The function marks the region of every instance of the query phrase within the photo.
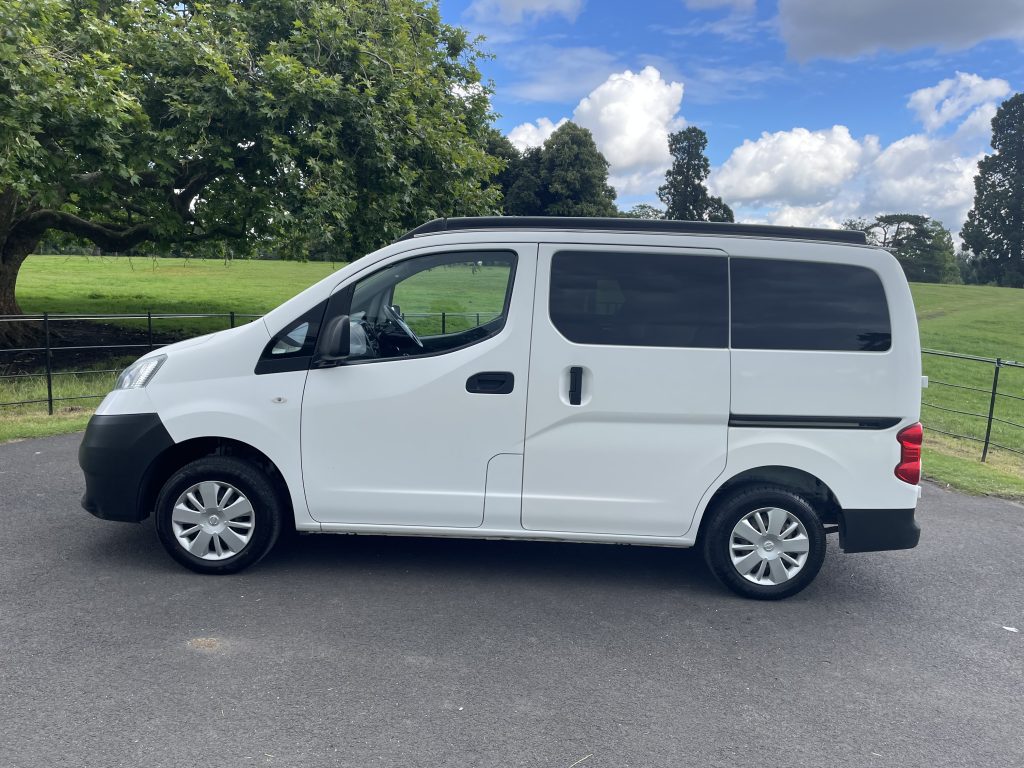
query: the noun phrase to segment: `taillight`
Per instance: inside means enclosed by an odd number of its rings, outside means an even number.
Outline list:
[[[915,485],[919,483],[921,478],[921,449],[923,437],[923,430],[920,422],[902,429],[897,435],[897,439],[900,444],[901,450],[900,462],[895,469],[895,474],[898,479],[909,484]]]

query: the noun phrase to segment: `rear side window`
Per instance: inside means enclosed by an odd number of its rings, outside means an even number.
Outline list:
[[[868,268],[850,265],[780,260],[732,258],[731,263],[732,314],[732,347],[738,349],[849,351],[885,351],[891,348],[891,329],[889,311],[880,277]]]
[[[555,327],[570,341],[581,344],[638,346],[725,348],[728,337],[728,268],[725,257],[654,253],[563,251],[553,255],[548,312]]]

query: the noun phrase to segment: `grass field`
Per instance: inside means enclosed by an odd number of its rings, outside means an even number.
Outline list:
[[[912,288],[919,321],[922,347],[1024,362],[1024,290],[987,287],[914,284]],[[996,448],[990,451],[986,464],[979,463],[982,443],[949,437],[926,431],[925,472],[968,490],[1024,498],[1024,456]],[[929,376],[930,385],[923,393],[923,402],[934,406],[987,415],[993,378],[993,365],[984,363],[926,355],[922,357],[924,373]],[[1024,368],[1005,367],[1000,370],[999,392],[1011,397],[997,397],[994,415],[998,418],[1024,425],[1024,398],[1024,374]],[[980,438],[985,435],[985,419],[952,413],[925,404],[922,409],[922,421],[928,427]],[[1024,430],[995,421],[991,440],[1002,445],[1024,452]]]
[[[19,300],[25,312],[228,312],[262,314],[342,266],[323,263],[104,258],[35,256],[28,258],[19,280]],[[1024,291],[979,286],[913,285],[923,347],[1024,361]],[[929,432],[924,462],[927,474],[973,492],[987,492],[1024,498],[1024,457],[994,448],[986,465],[978,462],[982,445]],[[987,414],[993,369],[991,365],[924,355],[924,370],[933,383],[924,393],[924,401],[941,407]],[[437,270],[409,283],[409,289],[399,300],[406,314],[421,312],[482,313],[484,319],[499,306],[503,276],[498,268],[484,268],[481,273],[460,275],[460,289],[449,294],[442,303],[425,301],[431,282],[444,274]],[[0,440],[48,434],[82,428],[95,401],[66,403],[56,417],[46,417],[45,407],[0,408]],[[925,426],[980,437],[984,436],[984,420],[923,407]],[[86,374],[55,379],[55,393],[73,394],[109,389],[113,375]],[[46,398],[45,380],[16,383],[0,379],[0,401]],[[1024,425],[1024,399],[997,398],[996,417]],[[1024,398],[1024,369],[1002,368],[999,391]],[[1024,430],[997,423],[993,426],[993,441],[1024,451]],[[224,321],[173,321],[192,333],[224,327]],[[423,332],[437,332],[438,319],[413,322]],[[983,392],[940,385],[940,381],[979,389]],[[475,323],[475,319],[454,320],[455,325]]]

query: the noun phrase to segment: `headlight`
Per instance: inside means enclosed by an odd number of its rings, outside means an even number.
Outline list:
[[[115,385],[115,390],[126,389],[135,389],[147,386],[167,358],[166,354],[139,360],[124,370],[119,376]]]

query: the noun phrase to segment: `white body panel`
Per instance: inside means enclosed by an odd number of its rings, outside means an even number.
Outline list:
[[[844,416],[900,416],[907,424],[919,421],[921,362],[917,322],[910,291],[898,262],[886,252],[873,248],[811,243],[777,243],[749,239],[732,243],[729,256],[854,264],[872,269],[880,276],[889,307],[893,333],[890,350],[886,352],[853,352],[732,349],[732,413],[740,414],[821,415]]]
[[[97,413],[157,413],[176,443],[203,437],[229,438],[257,448],[275,464],[286,482],[299,530],[616,542],[687,546],[694,542],[702,515],[717,489],[742,472],[763,467],[789,467],[808,472],[830,488],[845,509],[906,509],[916,505],[918,489],[893,477],[900,450],[894,435],[920,416],[920,350],[911,294],[896,260],[884,251],[862,246],[751,237],[603,232],[457,231],[403,240],[350,264],[249,325],[154,352],[169,357],[146,389],[113,392]],[[742,257],[818,261],[868,266],[880,275],[889,304],[893,337],[889,352],[812,352],[595,346],[569,343],[552,325],[547,311],[550,256],[557,248],[573,247],[714,252]],[[502,332],[475,345],[435,356],[258,375],[253,370],[270,337],[332,294],[377,269],[409,255],[486,247],[517,250],[519,257],[508,320]],[[882,430],[728,428],[730,414],[899,418],[898,425]],[[501,370],[515,373],[515,389],[510,395],[473,395],[464,388],[470,374]],[[584,367],[584,397],[580,406],[567,405],[568,368]]]
[[[488,461],[500,454],[521,454],[526,403],[532,297],[537,247],[532,244],[514,246],[518,259],[508,319],[498,335],[459,350],[432,356],[383,360],[309,371],[303,402],[301,443],[306,497],[312,517],[324,523],[477,527],[483,523]],[[466,381],[476,373],[505,370],[515,375],[515,387],[509,395],[467,393]]]
[[[573,247],[545,245],[540,247],[527,423],[522,522],[526,530],[665,536],[679,536],[685,532],[702,493],[725,468],[729,394],[729,351],[725,349],[697,349],[576,344],[566,339],[553,325],[548,310],[551,261],[554,252]],[[583,368],[581,404],[571,405],[569,399],[569,369],[574,365]],[[725,259],[724,252],[699,252]],[[608,249],[629,254],[622,246]],[[587,250],[602,250],[601,246],[587,246]]]

